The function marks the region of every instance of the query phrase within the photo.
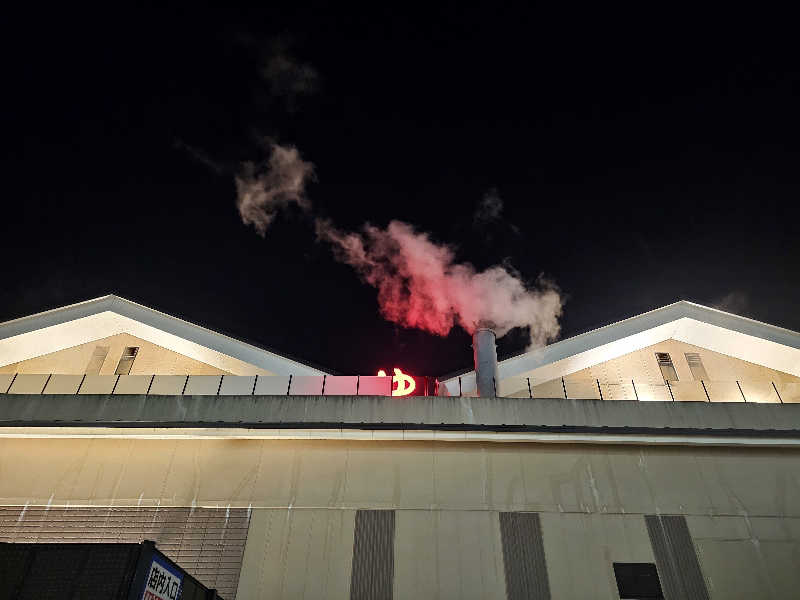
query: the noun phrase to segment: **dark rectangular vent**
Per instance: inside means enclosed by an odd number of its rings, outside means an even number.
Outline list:
[[[709,596],[685,517],[677,516],[646,515],[645,520],[656,562],[658,572],[665,597],[670,599],[693,600],[709,600]]]
[[[551,600],[539,515],[535,513],[509,512],[501,512],[499,516],[506,583],[506,597],[510,600]]]
[[[351,600],[391,600],[393,596],[394,566],[394,548],[395,514],[393,510],[357,510],[355,520],[353,555],[350,596]]]
[[[653,600],[664,600],[655,563],[613,563],[613,567],[620,599]]]

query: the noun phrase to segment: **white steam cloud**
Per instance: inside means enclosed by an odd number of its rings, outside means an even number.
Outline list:
[[[336,259],[353,267],[363,281],[376,288],[381,315],[391,322],[445,336],[457,325],[471,334],[478,326],[492,326],[499,337],[518,327],[528,329],[531,346],[541,346],[559,335],[563,301],[557,286],[541,276],[534,285],[526,285],[519,275],[502,266],[495,266],[480,272],[472,264],[456,262],[453,248],[433,241],[430,236],[401,221],[392,221],[384,229],[367,224],[358,232],[345,232],[334,226],[328,219],[315,218],[317,238],[331,244]],[[239,211],[244,223],[253,225],[262,236],[280,210],[294,203],[309,212],[311,205],[305,195],[305,184],[314,174],[314,165],[303,160],[296,149],[272,144],[270,159],[261,170],[251,163],[246,163],[236,179]],[[487,205],[491,217],[498,217],[502,204],[493,198]]]
[[[258,166],[252,162],[245,162],[235,179],[237,191],[237,206],[243,223],[253,226],[262,238],[278,212],[293,204],[307,211],[311,206],[305,194],[306,183],[314,176],[314,167],[312,163],[302,160],[297,149],[291,146],[282,146],[275,143],[270,143],[270,156],[266,165]]]
[[[558,319],[562,312],[562,298],[556,286],[541,277],[534,287],[526,286],[520,278],[503,267],[495,266],[480,272],[468,263],[456,263],[451,247],[433,242],[427,234],[416,231],[410,224],[393,220],[384,230],[367,224],[360,233],[346,233],[338,230],[327,221],[317,220],[317,236],[333,244],[336,259],[352,266],[364,281],[377,289],[381,314],[388,320],[406,327],[416,328],[444,336],[456,325],[471,333],[479,326],[491,326],[500,337],[515,327],[528,328],[531,346],[540,346],[557,337],[560,329]]]

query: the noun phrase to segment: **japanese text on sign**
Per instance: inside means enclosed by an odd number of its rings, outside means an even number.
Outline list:
[[[142,600],[179,600],[182,581],[182,575],[171,568],[155,556],[152,562],[150,571],[147,577],[144,591],[142,596]]]

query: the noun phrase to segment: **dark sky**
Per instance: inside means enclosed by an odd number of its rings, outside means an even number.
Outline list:
[[[348,228],[400,218],[458,248],[458,258],[483,268],[506,261],[531,282],[542,272],[557,282],[566,297],[562,338],[684,298],[717,306],[800,331],[797,243],[800,189],[800,69],[797,51],[716,20],[718,15],[679,14],[590,12],[566,2],[523,9],[465,9],[461,3],[412,15],[375,7],[365,10],[262,3],[259,9],[124,10],[114,5],[105,11],[6,15],[2,109],[4,185],[0,232],[0,321],[111,292],[337,372],[368,374],[396,364],[419,374],[441,374],[470,366],[469,335],[457,329],[447,339],[396,327],[379,317],[375,292],[314,239],[312,223],[296,210],[282,214],[263,239],[237,217],[233,176],[242,161],[264,158],[258,141],[267,136],[295,147],[316,166],[317,180],[307,190],[317,212]],[[483,196],[494,187],[504,202],[503,219],[476,229],[472,217]],[[288,82],[264,75],[272,57],[280,54],[314,77]],[[500,341],[501,356],[523,350],[523,337],[512,334]]]

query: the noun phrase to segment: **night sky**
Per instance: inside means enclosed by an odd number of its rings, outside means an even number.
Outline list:
[[[263,138],[295,146],[316,168],[316,179],[307,190],[315,212],[349,229],[401,219],[458,248],[458,258],[481,269],[497,264],[511,265],[530,283],[542,272],[557,283],[565,297],[562,338],[684,298],[800,331],[797,236],[800,213],[800,68],[796,52],[743,33],[741,28],[699,23],[705,15],[677,15],[673,23],[660,14],[580,10],[570,2],[524,9],[466,9],[461,3],[412,15],[393,10],[268,4],[249,10],[188,8],[184,11],[121,9],[115,4],[105,12],[53,11],[6,16],[3,40],[3,207],[0,216],[0,321],[112,293],[336,372],[366,374],[396,365],[419,374],[439,375],[471,366],[470,337],[460,329],[443,338],[389,324],[379,316],[375,291],[315,239],[312,221],[298,210],[284,211],[262,239],[236,213],[234,177],[243,161],[264,159]],[[475,219],[483,198],[493,189],[503,202],[503,213],[494,219]],[[500,341],[501,358],[524,350],[524,336],[511,334]]]

